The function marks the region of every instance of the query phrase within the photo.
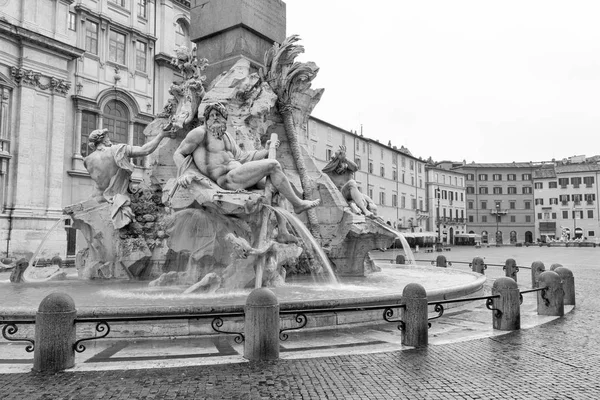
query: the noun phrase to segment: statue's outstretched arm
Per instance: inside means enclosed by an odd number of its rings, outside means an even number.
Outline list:
[[[152,153],[156,150],[162,139],[168,136],[168,132],[161,131],[156,137],[149,142],[141,146],[131,146],[130,155],[132,157],[143,157],[148,155]]]

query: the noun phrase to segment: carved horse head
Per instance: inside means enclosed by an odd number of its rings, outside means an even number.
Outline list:
[[[173,97],[176,103],[176,109],[172,112],[168,125],[163,129],[175,133],[192,123],[194,119],[197,115],[198,107],[205,93],[201,81],[193,79],[190,79],[182,83],[171,85],[169,92]]]

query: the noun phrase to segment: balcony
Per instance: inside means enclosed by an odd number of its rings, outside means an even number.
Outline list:
[[[489,212],[493,215],[504,215],[508,214],[508,210],[504,209],[506,210],[497,209],[493,209]]]
[[[444,217],[440,217],[437,221],[436,219],[436,224],[444,224],[449,225],[458,224],[462,224],[466,223],[466,218],[454,218]]]

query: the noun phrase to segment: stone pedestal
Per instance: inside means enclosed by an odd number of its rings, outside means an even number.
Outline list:
[[[191,17],[191,27],[190,38],[196,44],[198,57],[208,59],[210,65],[206,70],[207,82],[210,82],[223,71],[227,71],[241,58],[247,58],[255,71],[263,65],[264,55],[274,42],[281,43],[286,37],[286,4],[280,0],[210,0],[193,3],[190,11]]]
[[[254,361],[275,360],[279,358],[279,331],[280,327],[279,312],[279,304],[277,298],[269,289],[264,288],[260,288],[252,291],[248,297],[246,303],[244,328],[245,334],[244,357],[249,360]]]
[[[405,306],[403,319],[404,323],[404,328],[402,332],[402,345],[409,346],[419,347],[428,345],[428,303],[426,291],[422,285],[415,283],[411,283],[405,286],[402,296]]]
[[[501,313],[498,317],[495,312],[492,314],[493,322],[493,328],[500,330],[515,330],[520,329],[520,292],[517,284],[514,279],[508,277],[504,277],[496,280],[493,285],[492,290],[492,295],[500,295],[500,297],[493,299],[493,308],[500,310]]]

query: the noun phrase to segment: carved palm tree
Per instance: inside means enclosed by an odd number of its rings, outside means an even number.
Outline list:
[[[299,139],[292,111],[301,109],[296,103],[294,94],[301,93],[307,90],[318,71],[318,67],[313,63],[294,62],[296,56],[304,52],[304,46],[295,44],[300,38],[296,35],[292,35],[284,40],[282,44],[275,43],[271,49],[266,52],[264,62],[265,68],[260,69],[259,74],[262,80],[267,82],[278,98],[277,103],[278,110],[282,116],[287,138],[300,179],[305,199],[313,200],[314,183],[308,175],[305,163],[301,153]],[[308,226],[311,233],[316,239],[320,236],[318,229],[318,221],[315,209],[307,210],[308,218]]]

